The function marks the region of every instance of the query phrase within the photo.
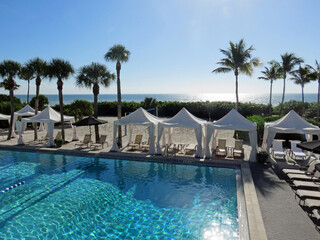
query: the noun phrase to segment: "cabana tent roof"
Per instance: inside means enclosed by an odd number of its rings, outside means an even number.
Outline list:
[[[280,119],[276,121],[272,122],[269,122],[265,123],[263,142],[262,148],[265,150],[269,149],[274,138],[277,132],[282,133],[290,133],[305,134],[308,141],[312,141],[312,134],[316,134],[316,135],[320,136],[320,128],[308,122],[301,117],[293,110],[292,110]]]
[[[27,104],[28,105],[26,105],[21,109],[19,111],[15,112],[16,115],[21,116],[31,116],[35,115],[35,111],[32,107]],[[37,112],[40,113],[40,112],[41,111]]]
[[[45,123],[52,122],[56,123],[61,121],[61,117],[60,113],[56,111],[52,108],[49,105],[47,108],[42,111],[42,112],[35,116],[30,118],[24,118],[20,121],[25,122],[43,122]],[[72,116],[68,116],[64,115],[64,121],[69,122],[74,122],[75,120],[76,119]]]
[[[0,120],[10,120],[11,115],[10,117],[10,115],[0,114]]]
[[[114,124],[117,125],[142,125],[157,124],[163,120],[151,114],[141,107],[135,111],[124,117],[118,120],[114,121]]]
[[[166,127],[181,127],[192,128],[196,127],[200,125],[202,126],[208,121],[198,118],[190,113],[187,109],[183,107],[176,115],[171,118],[163,122],[160,124]]]

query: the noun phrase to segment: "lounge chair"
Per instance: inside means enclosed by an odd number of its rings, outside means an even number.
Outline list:
[[[293,159],[297,160],[301,159],[299,160],[305,160],[307,156],[302,150],[302,149],[297,147],[297,144],[301,142],[299,141],[291,141],[291,148],[289,154],[290,152],[289,157],[290,155]]]
[[[296,180],[307,181],[311,181],[320,182],[320,172],[317,171],[314,175],[310,174],[309,175],[303,174],[288,174],[287,176],[291,181]]]
[[[129,144],[128,147],[130,147],[130,150],[136,149],[140,149],[140,146],[142,141],[143,135],[139,134],[137,136],[136,134],[135,140],[134,142]]]
[[[273,148],[271,149],[271,153],[274,158],[286,159],[285,158],[286,154],[283,149],[282,141],[273,141]]]
[[[320,208],[320,200],[316,199],[311,199],[307,198],[306,200],[305,198],[304,205],[304,206],[309,208],[310,209]]]
[[[218,156],[227,156],[226,140],[227,139],[218,139],[218,146],[216,148],[215,155]]]
[[[243,144],[243,140],[235,140],[235,146],[233,150],[233,156],[234,158],[238,157],[240,158],[244,158],[244,151]]]
[[[187,146],[185,148],[185,153],[188,154],[196,152],[197,148],[197,144],[187,144]]]
[[[300,189],[296,191],[296,197],[297,195],[300,199],[301,200],[305,200],[306,198],[319,199],[320,199],[320,191],[304,190]]]
[[[41,137],[39,140],[40,143],[45,142],[49,140],[49,136],[48,131],[45,136]]]
[[[90,148],[97,149],[95,148],[101,147],[102,150],[103,148],[105,143],[106,144],[107,144],[108,147],[108,142],[106,141],[107,135],[101,135],[99,139],[99,142],[95,143],[96,144],[91,144]]]
[[[142,143],[141,148],[142,152],[144,149],[145,151],[149,150],[151,141],[149,137],[148,140],[149,141]],[[157,137],[154,137],[154,141],[156,138]]]
[[[83,141],[80,141],[80,143],[77,143],[74,145],[80,147],[78,148],[85,146],[88,148],[90,143],[92,143],[91,139],[91,135],[90,134],[86,134],[84,137]]]
[[[314,190],[320,190],[320,184],[319,182],[309,181],[294,180],[292,183],[292,187],[299,189]]]
[[[282,169],[283,173],[287,175],[290,174],[312,174],[315,170],[315,166],[316,164],[320,164],[320,161],[318,160],[310,160],[307,166],[306,167],[306,168],[293,169],[287,168]]]

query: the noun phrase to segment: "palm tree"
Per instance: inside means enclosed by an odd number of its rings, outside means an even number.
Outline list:
[[[117,109],[118,119],[120,119],[122,115],[121,110],[121,93],[120,76],[121,64],[122,62],[126,62],[129,60],[130,52],[130,51],[126,49],[123,45],[119,44],[117,44],[110,48],[108,52],[104,56],[106,61],[111,61],[116,62],[117,80],[117,100],[118,98]],[[118,142],[122,143],[122,139],[121,126],[119,126],[118,129]]]
[[[281,56],[281,62],[272,61],[272,65],[273,64],[277,65],[280,69],[282,73],[283,81],[284,79],[283,86],[283,92],[281,106],[280,113],[282,114],[283,107],[285,96],[285,92],[286,80],[287,74],[293,71],[294,67],[298,64],[302,63],[304,61],[300,58],[296,57],[294,53],[286,53],[282,55]]]
[[[320,100],[320,65],[316,59],[316,66],[315,68],[309,65],[307,65],[313,72],[313,73],[316,77],[316,78],[318,81],[318,89],[317,106],[317,121],[319,121],[320,109],[319,110]]]
[[[304,85],[308,83],[312,80],[316,80],[316,76],[312,73],[310,68],[308,66],[304,67],[301,67],[300,65],[299,69],[292,71],[289,73],[293,76],[289,79],[294,80],[295,84],[301,85],[302,91],[302,114],[303,116],[305,112],[304,99]]]
[[[42,81],[41,77],[42,78],[47,76],[48,66],[47,62],[39,58],[35,58],[26,63],[26,67],[32,74],[33,78],[37,79],[36,80],[36,87],[35,106],[35,115],[39,114],[38,113],[39,107],[39,102],[40,86]],[[34,131],[34,140],[37,140],[38,136],[37,135],[37,129],[35,126]]]
[[[87,65],[80,68],[77,78],[76,82],[77,86],[91,88],[91,86],[93,91],[94,97],[94,117],[97,118],[98,116],[98,96],[100,89],[100,85],[107,87],[110,85],[111,80],[114,80],[115,78],[114,74],[110,73],[104,65],[97,63],[92,63],[91,65]],[[100,141],[99,140],[99,130],[98,125],[95,125],[95,130],[96,142]]]
[[[272,91],[273,81],[274,81],[280,78],[281,76],[279,69],[275,64],[271,64],[270,68],[266,67],[265,66],[265,70],[260,72],[265,76],[259,77],[259,79],[262,79],[270,81],[270,92],[269,109],[269,114],[271,114],[272,106]]]
[[[19,74],[19,78],[27,81],[28,82],[27,95],[27,104],[29,104],[29,99],[30,85],[30,81],[34,78],[32,72],[25,66],[24,65],[21,69],[20,73]]]
[[[57,79],[57,88],[59,92],[60,116],[61,114],[61,129],[62,137],[63,141],[65,141],[64,122],[63,100],[63,96],[62,92],[63,86],[63,81],[61,80],[67,79],[74,73],[74,69],[72,65],[67,61],[61,59],[55,58],[57,59],[52,59],[48,67],[47,73],[50,79],[55,78]]]
[[[14,78],[20,73],[21,67],[20,63],[10,60],[4,60],[4,61],[0,63],[0,74],[4,80],[2,83],[2,87],[3,86],[8,90],[9,90],[10,95],[11,111],[11,117],[9,127],[8,135],[7,139],[10,140],[12,135],[13,127],[13,121],[15,108],[14,107],[14,95],[15,83]]]
[[[225,73],[233,71],[235,75],[236,79],[236,104],[235,108],[238,110],[239,99],[238,94],[238,77],[239,73],[243,73],[247,75],[251,76],[253,72],[253,67],[259,66],[262,62],[257,58],[252,58],[251,53],[254,50],[253,45],[246,49],[246,45],[242,38],[239,43],[234,44],[234,43],[230,41],[230,48],[226,50],[220,49],[221,53],[223,53],[226,57],[220,60],[220,62],[216,63],[223,67],[218,67],[211,72],[220,73]]]

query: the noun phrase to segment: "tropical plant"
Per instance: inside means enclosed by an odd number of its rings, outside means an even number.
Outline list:
[[[109,50],[105,55],[105,60],[107,61],[111,61],[116,62],[117,82],[117,111],[118,119],[120,119],[122,115],[121,110],[121,92],[120,77],[121,63],[129,61],[130,51],[125,48],[126,47],[120,44],[117,44],[112,47]],[[118,129],[118,138],[120,142],[122,137],[121,126],[119,126]]]
[[[98,96],[100,89],[100,84],[104,87],[109,87],[111,81],[115,79],[115,78],[114,74],[110,73],[104,65],[97,63],[93,62],[91,65],[87,65],[80,68],[79,73],[77,77],[76,84],[80,87],[92,88],[94,97],[94,117],[97,118],[98,116]],[[95,125],[95,132],[96,142],[99,142],[99,129],[98,125]]]
[[[317,106],[317,120],[319,123],[320,107],[320,65],[316,59],[316,64],[315,68],[309,65],[306,65],[312,69],[313,73],[316,77],[316,78],[318,81],[318,89]]]
[[[155,108],[157,105],[157,100],[155,98],[149,97],[145,97],[144,101],[141,102],[141,106],[146,109]]]
[[[70,104],[68,105],[67,112],[68,115],[71,115],[76,117],[76,119],[82,120],[84,116],[84,115],[89,116],[93,115],[94,110],[93,109],[93,104],[88,101],[84,100],[75,100]]]
[[[271,64],[270,68],[267,67],[266,66],[264,71],[261,71],[261,72],[264,76],[258,78],[261,79],[262,79],[270,81],[270,93],[269,106],[270,106],[269,110],[269,114],[271,114],[272,108],[272,90],[273,82],[281,77],[281,72],[280,74],[279,67],[277,65],[273,64]]]
[[[236,79],[236,104],[235,109],[238,110],[239,101],[238,92],[238,77],[239,73],[243,73],[247,75],[251,76],[253,72],[253,67],[259,66],[262,62],[257,58],[252,58],[251,53],[254,50],[253,45],[246,49],[246,45],[242,38],[238,43],[234,44],[233,42],[229,41],[230,47],[226,50],[220,49],[220,52],[224,54],[225,58],[221,59],[217,64],[221,65],[223,67],[218,67],[211,72],[218,73],[225,73],[233,71],[235,75]]]
[[[283,80],[283,92],[281,104],[281,110],[280,112],[282,113],[285,96],[285,91],[287,74],[293,71],[294,67],[298,64],[302,63],[304,61],[300,58],[296,57],[294,53],[286,53],[282,55],[281,56],[281,62],[271,61],[271,63],[277,66],[280,70],[282,74]]]
[[[303,107],[302,111],[302,115],[306,114],[305,113],[304,96],[304,88],[305,84],[309,83],[311,80],[315,80],[317,76],[312,73],[311,68],[307,67],[309,66],[303,67],[300,66],[297,70],[292,71],[289,73],[293,76],[289,79],[294,80],[295,84],[301,85],[302,93],[302,107]]]
[[[41,109],[41,111],[49,104],[49,100],[47,96],[45,95],[39,94],[38,99],[38,107],[40,111]],[[30,102],[30,106],[34,108],[35,107],[36,97],[35,95],[31,100]]]
[[[21,69],[21,70],[19,74],[19,78],[27,81],[28,82],[27,93],[27,104],[29,104],[29,100],[30,86],[30,82],[34,77],[33,78],[33,73],[25,66],[24,65]]]
[[[7,90],[9,90],[10,95],[11,113],[11,117],[9,127],[8,135],[7,139],[10,140],[14,133],[13,132],[14,127],[13,124],[14,113],[15,109],[14,104],[14,96],[15,82],[14,78],[20,73],[21,67],[20,63],[10,60],[5,60],[0,63],[0,73],[1,77],[5,80],[1,83],[1,86],[5,88]]]
[[[42,78],[47,76],[48,66],[47,62],[37,57],[28,61],[25,66],[35,79],[36,83],[36,87],[35,106],[34,104],[35,111],[35,115],[39,114],[38,113],[39,107],[39,101],[40,87],[42,80]],[[37,129],[35,126],[34,131],[34,140],[36,140],[38,138],[37,133]]]
[[[63,102],[63,96],[62,92],[63,86],[63,80],[65,80],[69,78],[74,72],[74,68],[73,67],[68,61],[55,58],[57,59],[52,59],[47,69],[47,73],[50,79],[56,78],[57,80],[57,86],[59,93],[60,114],[61,116],[61,128],[62,138],[65,143],[64,119]]]

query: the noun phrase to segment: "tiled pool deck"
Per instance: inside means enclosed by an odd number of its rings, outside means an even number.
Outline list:
[[[270,167],[266,165],[254,164],[249,164],[249,162],[238,160],[227,160],[217,159],[211,160],[197,159],[193,157],[181,157],[179,156],[167,158],[160,156],[150,156],[146,154],[138,153],[121,153],[86,151],[82,151],[70,149],[42,148],[31,146],[0,146],[0,149],[14,150],[19,151],[27,151],[81,156],[105,158],[117,158],[131,160],[166,162],[181,164],[203,165],[210,166],[237,167],[241,168],[246,203],[250,237],[252,240],[277,239],[320,239],[320,235],[305,213],[301,209],[294,199],[294,195],[285,181],[280,180]]]

